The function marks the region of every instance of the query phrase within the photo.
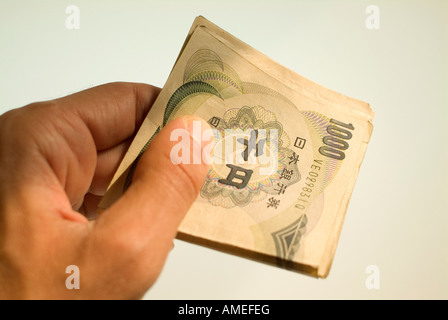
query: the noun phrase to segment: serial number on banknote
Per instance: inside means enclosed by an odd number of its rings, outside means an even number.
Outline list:
[[[301,209],[305,209],[306,205],[305,204],[309,203],[309,200],[316,184],[316,182],[319,176],[319,171],[321,170],[321,166],[323,162],[322,160],[318,160],[316,158],[311,166],[311,171],[309,171],[307,176],[305,180],[305,186],[301,188],[303,192],[301,192],[298,201],[302,201],[304,203],[302,204],[298,203],[297,205],[296,203],[296,208]]]
[[[338,160],[342,160],[345,159],[345,151],[350,147],[348,142],[353,136],[352,132],[355,128],[351,123],[349,124],[333,119],[330,120],[331,125],[327,126],[326,130],[328,135],[325,136],[322,140],[324,145],[319,148],[319,153],[323,156]],[[323,160],[314,159],[306,178],[305,179],[304,185],[301,189],[300,196],[297,200],[300,203],[296,203],[295,207],[302,210],[306,209],[309,204],[319,178],[319,173],[321,170],[323,164]]]

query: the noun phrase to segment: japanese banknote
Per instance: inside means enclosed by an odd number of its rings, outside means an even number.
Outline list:
[[[208,121],[214,133],[211,168],[199,195],[178,230],[178,238],[226,252],[319,277],[327,277],[334,256],[349,201],[372,131],[373,112],[368,104],[345,96],[325,88],[304,78],[273,61],[202,17],[198,17],[194,22],[168,80],[144,122],[118,170],[100,206],[106,209],[123,193],[132,181],[132,175],[139,157],[150,141],[167,122],[182,115],[196,115]]]

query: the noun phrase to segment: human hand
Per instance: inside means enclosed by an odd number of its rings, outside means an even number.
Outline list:
[[[0,299],[140,299],[156,280],[172,247],[172,242],[179,224],[197,196],[208,171],[208,164],[173,164],[170,159],[170,150],[174,143],[170,141],[170,132],[177,128],[186,128],[192,137],[192,116],[173,120],[157,135],[141,158],[135,172],[132,185],[117,202],[92,222],[85,217],[95,212],[98,204],[140,124],[161,90],[145,84],[113,83],[97,87],[56,100],[36,103],[6,113],[0,117]],[[78,265],[80,273],[80,290],[66,289],[66,268],[71,265]]]

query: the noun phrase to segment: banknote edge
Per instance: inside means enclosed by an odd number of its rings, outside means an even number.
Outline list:
[[[312,97],[314,92],[319,92],[323,90],[326,94],[323,98],[329,100],[340,103],[341,99],[349,102],[349,105],[344,105],[365,115],[373,120],[374,113],[369,103],[349,96],[331,89],[305,77],[281,64],[225,30],[208,20],[202,16],[198,16],[194,21],[178,57],[178,60],[196,28],[202,26],[209,30],[208,33],[216,38],[230,48],[256,67],[282,83],[293,90],[305,90],[297,83],[297,79],[312,86],[310,90],[306,90]],[[248,50],[255,54],[257,59],[250,59]],[[280,76],[281,72],[289,75],[288,77]],[[353,106],[360,106],[361,104],[364,108],[353,108]],[[275,68],[267,68],[268,65],[275,65]],[[258,62],[261,58],[264,61],[262,65]],[[286,78],[295,80],[287,83]],[[252,62],[257,61],[257,63]]]
[[[318,273],[318,266],[312,266],[304,264],[291,260],[284,260],[276,256],[251,250],[226,243],[215,241],[189,234],[179,231],[177,234],[176,239],[190,243],[194,245],[202,246],[214,250],[246,259],[278,268],[317,278],[321,278]]]
[[[331,234],[328,238],[327,245],[326,243],[327,250],[325,250],[326,254],[322,258],[317,271],[319,277],[324,278],[328,276],[332,265],[342,232],[342,230],[348,210],[349,205],[357,180],[363,162],[364,162],[368,147],[373,131],[373,125],[369,120],[369,125],[365,133],[365,135],[355,163],[356,165],[356,169],[353,173],[348,184],[341,204],[338,209],[337,220]]]

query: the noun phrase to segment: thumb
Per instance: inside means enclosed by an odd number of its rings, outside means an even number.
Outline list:
[[[101,264],[108,264],[108,269],[112,271],[111,265],[119,266],[124,273],[129,268],[129,277],[137,277],[139,283],[143,283],[145,277],[147,286],[151,285],[159,273],[170,250],[179,225],[187,212],[197,197],[209,169],[209,158],[204,159],[202,155],[204,148],[209,149],[210,141],[202,141],[202,138],[212,140],[211,129],[205,121],[199,118],[187,116],[176,119],[163,128],[150,144],[140,159],[134,174],[133,182],[122,197],[112,206],[101,214],[95,224],[92,235],[100,252],[96,252],[95,257],[101,259]]]

